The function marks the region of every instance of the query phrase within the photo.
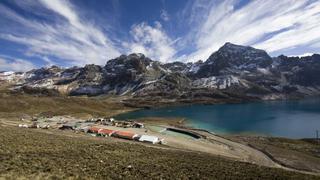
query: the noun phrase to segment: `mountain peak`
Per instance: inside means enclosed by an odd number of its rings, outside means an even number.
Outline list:
[[[213,58],[217,58],[217,56],[225,58],[226,60],[233,61],[237,60],[238,62],[241,58],[243,60],[247,59],[248,60],[256,60],[267,59],[271,59],[271,58],[265,51],[260,49],[256,49],[250,46],[245,46],[233,44],[229,42],[227,42],[216,52],[211,55],[208,60],[212,59]]]
[[[256,49],[250,46],[246,46],[234,44],[229,42],[226,42],[218,51],[228,50],[237,51],[246,51],[250,50],[254,51],[252,50],[259,51],[263,51],[265,50]]]
[[[245,70],[250,71],[255,70],[258,68],[264,68],[268,66],[272,63],[272,59],[265,51],[248,46],[243,46],[234,44],[227,42],[217,51],[212,54],[204,64],[200,66],[200,71],[198,71],[198,77],[206,77],[214,75],[220,75],[226,73],[230,69],[239,71],[240,70]]]
[[[146,56],[142,53],[132,53],[127,56],[129,57],[134,57],[143,58]]]
[[[241,45],[237,45],[230,42],[226,42],[222,47],[230,47],[235,46],[239,46]],[[241,47],[243,47],[242,45]]]

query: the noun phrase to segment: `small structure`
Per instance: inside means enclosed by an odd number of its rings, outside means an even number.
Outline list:
[[[141,135],[141,138],[140,136],[139,141],[144,142],[148,142],[154,144],[160,143],[161,141],[158,137],[154,136],[145,135]]]
[[[74,130],[76,127],[76,123],[74,123],[69,122],[69,123],[63,124],[58,128],[61,130]]]
[[[103,119],[100,123],[103,125],[112,126],[114,125],[114,122],[112,122],[107,119]]]
[[[200,139],[202,136],[200,134],[185,130],[177,128],[166,128],[167,131],[170,131],[183,134],[186,135],[193,137],[191,138]]]
[[[120,131],[116,131],[110,136],[121,138],[130,140],[134,140],[138,138],[139,136],[138,134],[130,133],[132,132]]]
[[[42,129],[49,129],[50,127],[50,125],[48,124],[38,124],[37,126],[38,130],[39,128]]]
[[[17,127],[24,128],[29,128],[29,126],[25,124],[19,124],[19,126]]]
[[[132,127],[135,128],[144,128],[144,124],[135,122],[136,123],[133,123]]]
[[[116,127],[127,128],[131,127],[131,126],[130,122],[120,121],[116,122],[115,121],[115,125]]]
[[[23,128],[37,128],[37,124],[35,123],[30,124],[32,125],[23,124],[19,124],[18,127]]]
[[[88,133],[88,132],[90,128],[89,126],[81,126],[79,127],[74,130],[86,133]]]

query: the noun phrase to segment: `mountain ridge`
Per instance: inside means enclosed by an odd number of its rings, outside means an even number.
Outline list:
[[[22,73],[0,73],[0,80],[11,83],[13,86],[12,90],[16,92],[22,92],[30,94],[71,95],[87,95],[91,96],[104,95],[124,95],[132,97],[132,99],[165,99],[173,101],[183,101],[207,99],[209,103],[217,99],[234,100],[260,99],[263,100],[300,98],[310,96],[316,96],[320,95],[320,72],[320,55],[316,54],[304,57],[288,57],[283,55],[276,57],[270,57],[265,51],[251,47],[236,45],[231,43],[227,43],[215,52],[204,62],[200,61],[193,63],[171,62],[173,63],[162,63],[153,60],[142,54],[136,53],[128,55],[122,55],[116,58],[110,60],[103,66],[93,64],[82,67],[62,68],[55,66],[37,69]]]

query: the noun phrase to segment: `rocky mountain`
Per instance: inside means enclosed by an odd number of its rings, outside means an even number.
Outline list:
[[[265,51],[256,49],[250,47],[235,45],[230,43],[226,43],[225,45],[221,47],[218,51],[214,53],[209,57],[207,61],[199,65],[198,71],[193,71],[195,76],[200,78],[205,77],[224,75],[232,74],[236,72],[240,73],[246,71],[253,72],[259,68],[266,68],[272,64],[272,59]]]
[[[38,69],[23,73],[4,72],[0,73],[0,81],[5,81],[11,83],[14,91],[28,93],[57,95],[61,94],[68,95],[86,95],[93,96],[105,94],[106,95],[125,95],[136,99],[153,100],[190,101],[207,100],[210,102],[217,99],[232,100],[261,99],[273,99],[298,98],[308,96],[318,96],[320,92],[320,55],[315,54],[307,57],[293,57],[281,56],[272,58],[265,51],[249,47],[227,43],[215,52],[205,62],[188,63],[176,62],[164,64],[150,59],[142,54],[137,54],[123,55],[117,58],[107,61],[106,66],[88,65],[84,67],[60,68],[56,66]]]

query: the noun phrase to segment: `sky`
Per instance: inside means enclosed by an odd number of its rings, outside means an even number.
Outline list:
[[[0,71],[25,71],[40,67],[56,65],[64,67],[81,66],[88,64],[104,65],[107,61],[122,54],[142,53],[154,60],[160,61],[164,63],[176,61],[187,62],[194,62],[200,60],[205,60],[227,42],[254,47],[265,50],[272,56],[277,56],[281,54],[292,56],[302,56],[320,52],[320,0],[198,0],[49,0],[0,0]]]

